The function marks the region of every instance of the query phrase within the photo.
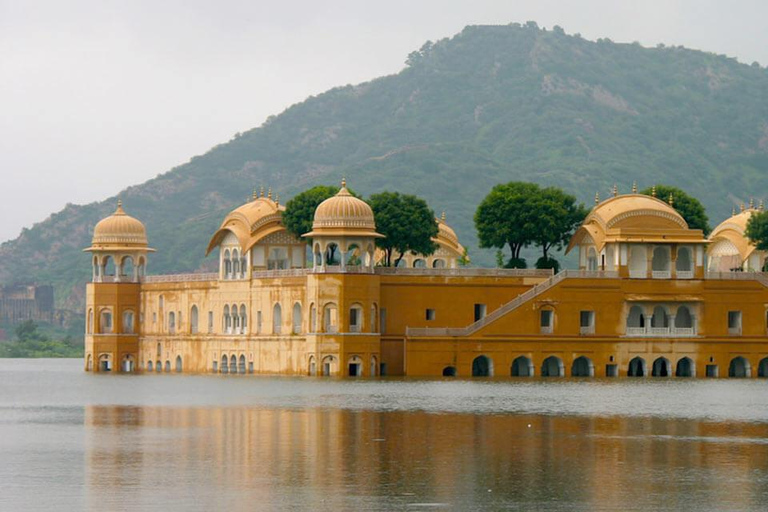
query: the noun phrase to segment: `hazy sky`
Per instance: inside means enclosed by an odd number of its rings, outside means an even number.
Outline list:
[[[123,188],[155,176],[264,121],[294,103],[338,85],[359,82],[401,70],[407,54],[427,41],[454,35],[467,24],[503,24],[533,20],[548,28],[558,23],[569,33],[579,32],[586,38],[608,37],[619,42],[637,41],[651,47],[661,42],[736,56],[741,62],[768,64],[768,3],[764,0],[647,0],[523,1],[507,0],[265,1],[251,0],[75,1],[0,0],[0,241],[15,237],[22,227],[39,222],[68,203],[87,203],[113,195]]]

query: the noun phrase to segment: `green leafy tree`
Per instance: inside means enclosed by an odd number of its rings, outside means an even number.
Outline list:
[[[532,198],[536,214],[535,229],[533,239],[533,243],[542,249],[542,257],[537,261],[536,268],[548,268],[559,269],[559,263],[548,255],[551,249],[560,250],[567,244],[574,231],[581,225],[588,212],[584,205],[578,203],[575,197],[555,187],[548,187],[541,190]]]
[[[511,265],[515,268],[525,268],[525,261],[520,256],[521,250],[535,241],[537,224],[536,219],[537,215],[534,209],[540,195],[541,189],[537,184],[522,182],[512,182],[494,186],[490,192],[479,205],[474,216],[474,221],[481,247],[502,249],[507,245],[512,253],[507,268]]]
[[[434,213],[423,199],[412,195],[402,194],[395,192],[384,192],[370,196],[369,203],[374,213],[377,231],[386,237],[377,240],[376,245],[385,251],[384,266],[397,266],[405,254],[409,252],[418,254],[429,255],[435,252],[438,246],[432,239],[438,236],[438,226]],[[395,252],[400,253],[393,263],[392,257]]]
[[[745,233],[751,242],[755,245],[758,250],[768,250],[768,212],[764,211],[762,212],[754,213],[750,218],[747,224]]]
[[[691,229],[701,229],[706,237],[711,230],[709,224],[709,220],[703,205],[699,200],[691,196],[681,189],[676,187],[660,184],[656,184],[655,189],[656,197],[668,203],[671,194],[673,200],[672,205],[686,221]],[[641,190],[641,194],[652,195],[653,191],[653,187]]]
[[[318,185],[296,195],[286,203],[282,217],[282,221],[288,232],[299,238],[312,230],[312,225],[316,208],[325,200],[333,196],[339,191],[339,187],[322,185]],[[307,240],[308,244],[312,241]]]

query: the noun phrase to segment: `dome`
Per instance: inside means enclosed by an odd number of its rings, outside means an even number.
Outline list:
[[[458,237],[454,230],[446,223],[445,216],[445,212],[443,212],[441,218],[437,219],[438,229],[438,242],[442,240],[447,240],[454,248],[463,250],[463,248],[459,242]]]
[[[626,194],[613,197],[597,205],[588,216],[583,224],[588,224],[592,219],[606,229],[616,227],[670,228],[688,229],[688,225],[681,215],[669,204],[655,197],[642,194]]]
[[[279,204],[277,199],[272,199],[271,188],[268,197],[254,195],[252,200],[231,211],[226,217],[219,228],[210,240],[206,255],[215,249],[224,239],[228,233],[233,233],[237,238],[243,250],[247,251],[260,240],[273,233],[286,230],[282,224],[281,215],[285,208]]]
[[[346,187],[345,179],[338,193],[322,202],[315,210],[312,232],[302,236],[309,237],[319,235],[344,236],[342,235],[384,237],[375,231],[376,229],[373,211],[369,205],[364,201],[351,195]]]
[[[742,261],[747,259],[755,250],[755,246],[751,242],[746,235],[746,229],[748,222],[752,215],[761,211],[755,208],[749,208],[733,215],[718,225],[709,236],[709,240],[713,243],[709,246],[711,255],[722,253],[723,251],[733,254],[739,254]]]
[[[116,211],[111,215],[103,219],[96,224],[93,235],[92,246],[88,250],[111,250],[122,249],[133,250],[138,249],[149,250],[147,247],[148,243],[145,226],[142,222],[135,218],[126,214],[122,207],[122,202],[118,200],[118,205]]]

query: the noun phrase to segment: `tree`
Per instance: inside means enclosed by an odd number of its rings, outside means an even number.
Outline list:
[[[376,240],[376,245],[385,251],[384,266],[397,266],[407,252],[425,255],[430,255],[438,248],[437,244],[433,240],[438,234],[438,225],[433,212],[424,200],[413,195],[401,194],[397,192],[383,192],[371,196],[368,201],[374,213],[377,231],[386,237]],[[400,254],[393,263],[392,256],[396,250]]]
[[[282,221],[288,232],[300,238],[303,235],[311,231],[315,212],[320,203],[333,196],[339,191],[339,187],[331,186],[319,185],[300,193],[287,202],[282,217]],[[308,239],[307,243],[312,243]]]
[[[560,250],[567,244],[572,234],[582,223],[588,212],[583,204],[578,204],[575,197],[564,192],[560,189],[555,187],[548,187],[541,190],[537,195],[532,198],[536,215],[536,228],[532,239],[533,243],[542,249],[542,258],[537,261],[536,268],[550,268],[559,269],[559,263],[548,255],[550,249]]]
[[[668,203],[670,195],[673,199],[672,204],[673,208],[678,211],[688,224],[691,229],[701,229],[706,237],[711,230],[705,208],[699,200],[689,195],[681,189],[669,185],[657,184],[655,187],[656,197]],[[653,187],[642,190],[640,194],[652,195],[653,191]]]
[[[477,208],[474,218],[475,225],[480,243],[480,247],[502,249],[508,245],[511,252],[511,257],[507,266],[514,265],[514,268],[524,268],[524,260],[520,257],[520,253],[523,248],[533,243],[536,235],[536,213],[534,209],[534,204],[540,193],[540,187],[534,183],[517,182],[495,185]]]
[[[758,250],[768,250],[768,212],[765,211],[752,214],[747,223],[745,234]]]

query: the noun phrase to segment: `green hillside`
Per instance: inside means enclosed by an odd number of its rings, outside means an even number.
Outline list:
[[[402,72],[358,85],[339,87],[295,105],[263,124],[152,180],[120,192],[127,211],[147,223],[151,245],[159,250],[150,261],[150,272],[192,271],[212,262],[203,259],[206,242],[228,210],[244,201],[251,187],[269,185],[285,199],[317,183],[336,184],[344,174],[357,192],[366,195],[384,188],[422,195],[438,213],[444,210],[476,263],[493,265],[493,254],[477,250],[471,214],[494,183],[512,180],[529,180],[565,188],[590,205],[597,189],[605,198],[615,181],[626,192],[635,179],[641,188],[657,181],[679,186],[704,201],[714,225],[725,217],[736,203],[768,190],[768,73],[765,68],[741,64],[727,57],[679,48],[645,48],[635,44],[616,44],[607,40],[589,41],[554,30],[514,24],[507,26],[474,26],[411,54]],[[88,259],[82,252],[95,222],[115,209],[115,197],[101,203],[68,207],[0,247],[0,281],[32,280],[56,284],[60,306],[79,307],[90,270]]]

